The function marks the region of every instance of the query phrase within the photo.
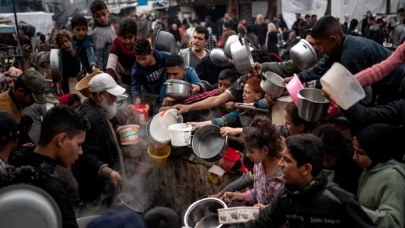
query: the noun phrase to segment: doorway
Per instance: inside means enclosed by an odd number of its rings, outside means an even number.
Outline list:
[[[203,21],[207,15],[211,17],[211,21],[215,23],[217,20],[222,18],[226,12],[226,5],[224,4],[220,5],[203,5],[197,6],[195,7],[195,11],[197,18],[201,21]]]

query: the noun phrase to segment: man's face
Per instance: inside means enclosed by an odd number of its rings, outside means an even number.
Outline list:
[[[172,30],[175,31],[177,31],[177,24],[173,24],[172,26]]]
[[[263,17],[262,16],[258,16],[256,17],[256,21],[258,24],[262,24],[263,22]]]
[[[282,156],[278,164],[281,170],[282,174],[282,178],[284,179],[285,183],[286,184],[290,184],[295,185],[301,182],[303,178],[303,168],[301,167],[297,167],[297,163],[295,159],[291,156],[289,149],[285,146],[284,149],[281,155],[283,155]]]
[[[127,34],[122,35],[122,42],[125,48],[129,50],[133,50],[136,37],[136,36],[130,33],[125,33]]]
[[[68,39],[66,38],[68,37],[61,37],[63,38],[59,39],[59,46],[61,49],[62,50],[66,52],[71,52],[72,50],[72,45],[70,40]]]
[[[88,27],[83,25],[78,25],[73,28],[73,31],[76,36],[77,40],[83,40],[86,36],[88,31]]]
[[[296,18],[297,20],[301,18],[301,15],[300,14],[296,14]]]
[[[296,37],[295,32],[290,32],[289,35],[289,39],[290,41],[294,41]]]
[[[140,66],[145,68],[146,67],[150,65],[151,64],[152,56],[153,55],[151,51],[151,54],[145,55],[134,55],[136,56],[136,60],[139,64]]]
[[[231,87],[232,83],[230,79],[229,78],[225,78],[227,79],[218,80],[218,88],[220,92],[221,93],[225,92],[227,89]]]
[[[270,23],[270,19],[268,18],[267,17],[264,21],[265,24],[269,24]]]
[[[261,94],[260,93],[256,93],[250,85],[246,84],[244,85],[243,98],[243,102],[246,103],[253,103],[261,98]]]
[[[335,36],[330,36],[329,38],[325,38],[315,39],[316,46],[318,51],[323,54],[329,56],[332,54],[334,49],[337,44],[337,40]]]
[[[66,133],[61,134],[58,136],[58,150],[56,153],[56,162],[64,167],[68,168],[75,164],[75,163],[79,158],[79,156],[83,154],[82,148],[82,144],[84,143],[86,135],[86,131],[81,131],[80,133],[74,136],[70,139],[69,138]]]
[[[310,45],[314,48],[316,52],[320,52],[319,51],[314,38],[310,35],[306,35],[308,36],[305,38],[308,43],[310,43]]]
[[[117,112],[117,106],[115,102],[117,99],[117,97],[108,93],[109,92],[101,92],[97,94],[98,98],[98,104],[103,110],[105,114],[107,119],[113,119],[115,116]]]
[[[168,80],[169,79],[173,79],[182,80],[184,79],[184,75],[186,71],[186,68],[184,67],[177,66],[173,67],[166,67],[166,72]]]
[[[229,13],[225,13],[224,18],[230,18],[230,14]]]
[[[31,93],[27,93],[26,95],[23,88],[18,88],[15,92],[16,97],[21,106],[27,107],[35,103],[35,102]]]
[[[359,140],[353,139],[353,146],[354,150],[353,159],[359,167],[364,168],[369,167],[372,163],[371,159],[369,157],[361,147],[358,141]]]
[[[104,26],[108,25],[109,23],[109,11],[106,9],[102,9],[104,10],[100,10],[93,13],[93,18],[100,24]]]
[[[193,37],[193,50],[198,52],[203,50],[206,44],[207,44],[207,40],[205,38],[205,34],[199,33],[194,32]]]

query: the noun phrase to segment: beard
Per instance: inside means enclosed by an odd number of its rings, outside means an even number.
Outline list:
[[[115,102],[111,102],[105,97],[104,96],[99,104],[99,105],[103,110],[106,116],[109,120],[114,118],[117,112],[117,106]]]

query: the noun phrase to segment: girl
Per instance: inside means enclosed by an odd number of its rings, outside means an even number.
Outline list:
[[[284,125],[280,125],[276,127],[277,131],[285,138],[291,135],[294,135],[304,133],[309,133],[314,130],[317,124],[308,122],[300,118],[298,112],[298,108],[295,104],[294,102],[290,102],[286,107],[284,113],[285,123]]]
[[[107,68],[106,72],[119,82],[118,83],[129,91],[131,86],[131,73],[132,67],[136,60],[134,48],[135,41],[138,39],[137,34],[137,26],[136,21],[130,18],[127,18],[121,22],[119,28],[119,32],[120,36],[114,40],[110,52],[108,59]]]
[[[254,119],[251,127],[244,133],[244,142],[247,148],[247,155],[252,161],[255,164],[253,169],[254,181],[254,188],[244,193],[232,192],[226,192],[223,198],[227,201],[243,201],[247,204],[257,204],[262,210],[267,205],[271,203],[278,191],[283,185],[283,180],[281,176],[281,172],[278,165],[280,158],[280,152],[283,146],[282,137],[277,132],[270,120],[264,117],[258,117]]]
[[[379,228],[398,227],[404,227],[405,223],[405,195],[402,193],[405,188],[405,166],[392,158],[396,152],[403,152],[402,142],[403,130],[401,127],[395,127],[390,125],[378,124],[373,124],[364,128],[354,137],[353,142],[354,154],[353,158],[357,165],[364,169],[359,179],[358,196],[359,202],[365,211]]]

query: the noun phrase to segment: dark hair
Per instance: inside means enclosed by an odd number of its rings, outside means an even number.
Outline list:
[[[173,54],[169,56],[168,56],[166,60],[165,65],[167,67],[175,67],[177,66],[182,67],[186,66],[185,65],[183,58],[179,55],[177,54]]]
[[[41,34],[40,36],[40,40],[43,41],[47,40],[46,39],[45,35]]]
[[[163,207],[155,207],[147,212],[144,217],[144,219],[146,227],[151,228],[181,228],[182,224],[182,222],[180,216],[173,210],[169,208]]]
[[[258,116],[254,119],[251,126],[247,130],[244,134],[244,142],[246,147],[261,148],[266,146],[268,149],[268,156],[273,157],[279,158],[282,147],[282,142],[281,137],[278,132],[272,124],[271,120],[265,117]]]
[[[231,68],[233,69],[225,69],[221,71],[218,77],[218,80],[230,79],[230,80],[232,83],[236,81],[238,79],[239,75],[239,73],[234,69],[236,68]]]
[[[338,35],[343,38],[343,34],[342,27],[338,20],[332,16],[327,15],[321,18],[316,22],[312,29],[312,36],[316,39],[328,38],[329,37],[333,35]]]
[[[16,90],[20,88],[22,88],[24,91],[24,95],[28,95],[32,93],[32,92],[23,82],[21,77],[22,77],[22,75],[18,77],[16,81],[15,82],[14,86],[14,90]]]
[[[298,107],[296,106],[294,102],[290,102],[286,107],[285,110],[287,113],[291,118],[291,122],[296,126],[301,125],[301,123],[304,127],[304,132],[308,133],[309,132],[313,131],[316,127],[317,123],[313,123],[306,121],[299,117],[298,111]]]
[[[93,1],[90,7],[90,9],[92,13],[93,14],[98,11],[103,10],[107,10],[107,7],[105,3],[103,3],[105,2],[100,0],[97,0]]]
[[[304,18],[309,18],[312,17],[308,14],[306,14]]]
[[[198,26],[197,28],[196,26],[194,33],[203,34],[204,34],[205,41],[206,40],[207,40],[209,36],[209,32],[207,28],[203,26]]]
[[[71,20],[71,28],[73,29],[77,26],[83,26],[88,27],[88,23],[87,19],[83,16],[79,15],[74,16]]]
[[[372,16],[368,18],[369,20],[374,21],[375,21],[375,17]]]
[[[246,168],[250,170],[253,170],[254,166],[254,164],[251,159],[247,156],[243,156],[242,162],[245,167]]]
[[[251,32],[253,32],[253,25],[252,24],[248,24],[244,27],[246,27],[246,31],[250,33]]]
[[[347,146],[345,138],[340,130],[337,129],[334,125],[330,124],[324,124],[317,128],[314,132],[315,135],[322,139],[324,146],[324,150],[325,154],[335,155],[344,154],[344,155],[349,154],[349,149]]]
[[[266,49],[262,49],[256,49],[251,52],[254,62],[262,63],[267,62],[271,62],[271,56],[270,58],[269,54]]]
[[[313,36],[312,35],[312,29],[311,28],[305,31],[303,39],[307,39],[305,38],[309,35]]]
[[[289,136],[286,140],[286,146],[289,151],[291,155],[297,163],[297,167],[300,167],[305,164],[311,164],[312,168],[312,172],[311,173],[314,178],[320,173],[323,168],[324,158],[324,149],[323,144],[321,139],[314,135],[310,134],[299,134],[297,135]]]
[[[193,23],[200,25],[200,21],[198,19],[194,19],[193,21],[192,19],[192,24],[195,24]]]
[[[376,20],[376,22],[377,24],[382,23],[384,23],[384,21],[380,18]]]
[[[79,115],[73,108],[66,106],[56,106],[49,110],[44,117],[42,124],[39,142],[38,145],[45,146],[51,142],[56,135],[62,133],[66,133],[70,139],[79,134],[83,131],[90,129],[90,125],[87,119]]]
[[[405,18],[404,18],[402,23],[405,24]]]
[[[149,55],[152,51],[151,45],[149,41],[146,39],[140,38],[142,39],[138,39],[135,43],[135,53],[138,55]]]
[[[131,18],[127,18],[122,21],[121,22],[119,26],[119,32],[120,36],[122,36],[129,33],[130,34],[137,35],[137,25],[135,20]]]
[[[403,8],[399,8],[401,9],[398,9],[397,13],[404,13],[405,11],[405,9]]]
[[[76,94],[70,94],[69,98],[68,96],[67,105],[69,106],[71,106],[75,103],[73,102],[79,101],[77,102],[81,103],[81,101],[80,97]]]
[[[229,19],[224,19],[223,22],[223,26],[224,24],[225,28],[231,28],[233,24],[233,22]]]
[[[32,127],[33,121],[33,120],[30,116],[26,115],[23,115],[21,118],[20,123],[18,125],[18,129],[20,133],[21,134],[24,128],[27,128]]]
[[[354,31],[358,24],[358,20],[357,19],[353,19],[350,21],[349,30]]]

